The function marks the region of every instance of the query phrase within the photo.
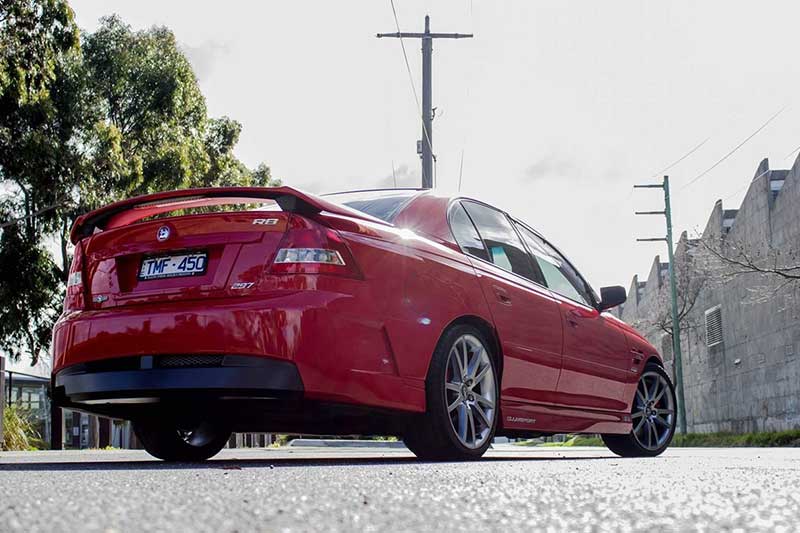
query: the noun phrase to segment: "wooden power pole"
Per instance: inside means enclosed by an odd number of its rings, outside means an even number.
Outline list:
[[[471,38],[474,34],[446,33],[430,33],[430,17],[426,15],[425,20],[424,33],[407,32],[381,33],[377,34],[378,38],[390,37],[399,38],[422,39],[422,139],[417,144],[417,150],[421,157],[422,173],[422,188],[433,188],[433,166],[435,157],[433,153],[433,139],[432,122],[433,118],[432,97],[432,55],[434,39],[452,39]]]

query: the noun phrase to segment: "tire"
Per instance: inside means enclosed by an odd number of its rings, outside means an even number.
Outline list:
[[[605,445],[614,453],[623,457],[654,457],[660,455],[670,444],[675,432],[677,421],[676,400],[674,387],[667,373],[657,364],[648,364],[639,379],[631,410],[633,427],[632,431],[625,435],[601,435]]]
[[[168,462],[198,462],[207,460],[217,454],[225,445],[231,435],[231,431],[221,425],[205,421],[195,425],[189,429],[179,427],[175,424],[167,422],[135,421],[133,427],[136,436],[143,444],[145,449],[150,455]]]
[[[478,329],[467,325],[458,325],[447,330],[440,340],[433,355],[426,382],[427,411],[415,418],[404,433],[404,443],[417,457],[427,460],[474,460],[480,458],[490,446],[496,429],[499,412],[499,390],[495,359],[489,349],[490,345]]]

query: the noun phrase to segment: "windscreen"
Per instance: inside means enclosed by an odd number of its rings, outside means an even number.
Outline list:
[[[412,190],[389,190],[336,193],[324,195],[326,199],[362,212],[390,223],[405,205],[421,191],[414,189]]]

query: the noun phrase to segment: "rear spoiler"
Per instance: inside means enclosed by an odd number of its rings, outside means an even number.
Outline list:
[[[76,220],[71,230],[70,238],[73,245],[96,232],[124,226],[152,216],[180,209],[209,206],[254,203],[273,199],[283,211],[306,215],[313,215],[323,211],[386,224],[376,218],[356,210],[317,197],[290,187],[219,187],[176,190],[140,196],[113,203],[80,216]]]

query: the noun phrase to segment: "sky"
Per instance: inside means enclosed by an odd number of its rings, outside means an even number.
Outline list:
[[[424,15],[430,13],[432,31],[474,33],[475,39],[434,42],[433,95],[437,113],[433,128],[437,188],[462,194],[494,204],[527,221],[566,253],[594,287],[629,284],[635,272],[646,276],[655,254],[667,255],[662,243],[635,243],[635,238],[665,235],[663,217],[635,217],[632,211],[664,208],[660,190],[633,191],[632,184],[659,181],[658,172],[702,142],[702,147],[670,170],[676,239],[682,230],[701,231],[717,198],[728,208],[737,208],[761,158],[769,157],[772,168],[790,168],[800,141],[800,65],[796,60],[796,21],[800,15],[800,2],[661,1],[394,0],[402,31],[422,31]],[[79,25],[93,31],[100,17],[116,13],[138,30],[161,24],[172,29],[193,64],[211,116],[228,115],[244,124],[236,154],[250,167],[264,160],[285,184],[318,193],[393,185],[393,171],[400,186],[417,186],[420,173],[415,144],[420,135],[420,117],[398,39],[376,39],[375,33],[396,31],[390,0],[217,2],[170,0],[71,0]],[[685,185],[714,164],[783,107],[778,117],[719,166],[690,186]],[[405,41],[414,82],[420,93],[420,43]]]

